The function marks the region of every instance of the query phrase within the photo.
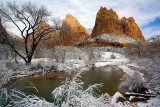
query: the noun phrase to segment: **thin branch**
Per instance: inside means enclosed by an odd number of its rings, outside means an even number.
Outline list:
[[[3,38],[2,38],[4,42],[12,48],[15,52],[16,53],[22,58],[26,61],[25,57],[20,54],[16,49],[14,46],[15,45],[13,45],[8,42]]]

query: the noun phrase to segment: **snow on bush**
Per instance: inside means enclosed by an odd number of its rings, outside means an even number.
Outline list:
[[[54,100],[55,98],[55,105],[57,106],[64,107],[68,107],[72,106],[77,107],[118,107],[127,106],[131,105],[131,103],[127,101],[128,102],[121,102],[120,103],[119,98],[124,98],[123,95],[118,92],[113,96],[112,97],[110,96],[106,93],[99,96],[98,96],[94,93],[94,89],[98,89],[97,90],[101,87],[102,87],[102,84],[95,84],[88,87],[87,89],[83,90],[83,85],[84,83],[79,79],[80,77],[80,73],[77,73],[71,80],[67,79],[66,80],[64,84],[58,87],[52,92],[53,98]]]
[[[95,84],[91,86],[90,86],[85,90],[83,90],[83,85],[84,83],[79,79],[80,77],[80,73],[79,73],[71,80],[66,79],[65,84],[60,86],[61,87],[57,87],[52,93],[53,95],[53,99],[57,100],[55,102],[57,106],[62,106],[67,107],[71,106],[78,107],[84,107],[82,106],[93,107],[104,106],[103,102],[101,102],[99,98],[96,98],[94,93],[94,89],[97,89],[103,85],[101,84]]]
[[[112,53],[110,57],[111,59],[115,59],[117,57]]]
[[[148,79],[147,88],[151,90],[152,91],[157,92],[155,93],[160,93],[160,80],[159,82],[160,78],[160,59],[158,58],[157,58],[153,60],[152,60],[148,58],[149,59],[138,60],[137,63],[138,61],[138,66],[142,68],[143,69],[145,69],[147,76]]]
[[[57,107],[52,103],[50,103],[45,100],[45,99],[37,97],[38,96],[32,95],[27,95],[24,93],[20,91],[14,89],[10,92],[12,93],[9,95],[10,101],[8,105],[7,103],[7,107],[14,107],[12,106],[17,107]]]
[[[137,91],[142,88],[144,87],[145,83],[144,79],[141,74],[140,72],[136,71],[132,73],[134,74],[131,76],[126,76],[126,77],[125,81],[121,83],[120,88],[122,91]]]

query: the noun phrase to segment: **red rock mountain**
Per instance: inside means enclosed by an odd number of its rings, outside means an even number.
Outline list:
[[[85,32],[87,32],[85,28],[77,21],[77,19],[72,16],[68,14],[67,13],[66,17],[67,18],[62,21],[62,27],[60,31],[61,32],[52,32],[44,36],[46,37],[43,38],[54,37],[52,38],[51,38],[47,41],[41,42],[42,44],[46,44],[48,48],[49,47],[52,47],[57,45],[61,45],[68,46],[75,44],[74,43],[79,41],[80,40],[89,38],[88,34]],[[40,22],[38,30],[43,31],[45,29],[50,27],[50,25],[45,21],[41,23]]]
[[[121,20],[116,13],[112,9],[108,10],[104,7],[104,9],[102,6],[97,14],[95,25],[92,32],[91,37],[95,37],[100,34],[106,33],[111,34],[126,35],[133,38],[141,40],[145,40],[143,36],[141,31],[133,18],[134,17],[127,18],[123,17]]]
[[[59,45],[59,33],[54,31],[52,32],[51,32],[44,36],[44,38],[50,38],[50,39],[46,41],[42,41],[41,44],[45,44],[47,47],[48,48],[53,48],[53,46]],[[45,21],[41,23],[40,22],[39,29],[40,32],[44,31],[43,30],[51,27],[48,23],[47,21]],[[41,31],[41,30],[42,30],[42,31]]]
[[[66,20],[65,18],[62,22],[62,29],[60,35],[60,41],[61,45],[70,45],[74,44],[74,43],[79,41],[80,40],[89,38],[89,34],[88,36],[86,29],[80,24],[76,18],[69,14],[66,15]]]
[[[66,17],[66,19],[63,19],[62,24],[63,22],[62,27],[62,28],[66,27],[70,27],[70,29],[72,32],[73,33],[86,32],[86,29],[80,24],[76,18],[69,14],[67,14]]]
[[[121,21],[121,22],[123,26],[122,25],[124,33],[125,34],[130,37],[141,40],[145,40],[140,29],[136,23],[135,22],[134,18],[132,17],[127,18],[123,17]]]

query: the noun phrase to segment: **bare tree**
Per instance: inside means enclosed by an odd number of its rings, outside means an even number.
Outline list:
[[[40,41],[45,40],[47,39],[43,37],[51,32],[56,31],[58,30],[49,26],[45,26],[45,27],[41,25],[40,24],[45,21],[50,14],[45,7],[41,6],[38,7],[36,4],[33,4],[29,2],[23,4],[13,3],[10,2],[5,5],[1,5],[0,8],[0,14],[3,20],[7,22],[11,23],[16,26],[20,33],[22,38],[24,48],[24,52],[18,50],[8,37],[9,37],[8,35],[3,32],[0,33],[5,35],[6,36],[1,36],[4,42],[12,48],[15,52],[19,56],[27,63],[25,64],[31,64],[32,57],[34,53],[36,48]]]
[[[145,54],[147,55],[144,57],[148,57],[153,59],[154,58],[160,58],[160,35],[156,35],[154,36],[155,38],[153,39],[156,39],[148,43],[148,45],[147,52]]]
[[[125,50],[127,54],[131,56],[136,55],[139,57],[137,58],[141,58],[143,52],[145,48],[145,44],[144,41],[137,40],[136,42],[129,44],[126,45],[126,49]]]
[[[62,21],[59,17],[56,17],[52,18],[52,21],[55,28],[60,30],[62,27]]]
[[[140,59],[141,57],[141,51],[143,47],[143,45],[142,41],[137,41],[136,45],[135,43],[133,48],[137,54]]]

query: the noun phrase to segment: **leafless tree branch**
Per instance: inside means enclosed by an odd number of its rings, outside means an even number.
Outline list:
[[[7,37],[8,36],[6,33],[3,39],[4,42],[8,45],[28,64],[30,64],[32,59],[32,57],[37,46],[41,40],[44,40],[44,36],[54,31],[56,32],[60,27],[59,26],[60,20],[56,19],[54,23],[55,24],[55,28],[48,26],[41,29],[39,25],[45,21],[50,14],[47,9],[43,6],[38,6],[29,2],[28,2],[24,4],[19,4],[15,2],[10,2],[5,5],[2,4],[0,8],[0,14],[2,18],[2,20],[4,20],[16,26],[20,33],[23,39],[24,43],[25,54],[24,55],[19,52],[18,51],[14,45]],[[48,40],[50,38],[49,36]]]

